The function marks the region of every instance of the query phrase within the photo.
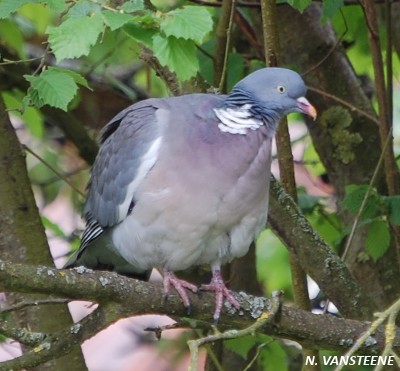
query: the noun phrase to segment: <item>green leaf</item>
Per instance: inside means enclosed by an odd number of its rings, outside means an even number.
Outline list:
[[[67,237],[63,230],[60,228],[58,224],[56,224],[48,219],[48,218],[42,215],[41,218],[43,226],[47,229],[54,233],[55,236],[60,237],[66,239]]]
[[[179,38],[179,39],[172,36],[165,38],[157,35],[153,39],[153,50],[155,55],[163,66],[168,66],[169,69],[177,74],[178,79],[181,81],[185,81],[196,75],[199,69],[198,61],[196,55],[196,49],[195,45],[192,41]]]
[[[68,12],[68,17],[73,18],[79,18],[92,15],[101,11],[101,7],[100,4],[97,4],[91,1],[86,0],[82,0],[78,2],[73,6],[72,6]]]
[[[96,42],[100,34],[103,32],[104,26],[102,18],[100,14],[97,13],[92,16],[87,16],[76,18],[69,18],[58,27],[48,27],[47,31],[49,35],[49,42],[58,62],[61,60],[68,58],[74,58],[89,54],[90,49]]]
[[[151,48],[153,47],[153,37],[159,33],[155,30],[155,29],[143,27],[141,24],[137,23],[130,23],[125,25],[123,29],[128,35],[129,36],[148,47]]]
[[[327,19],[331,19],[339,10],[344,4],[344,0],[323,0],[323,7],[322,5],[323,13],[323,18]]]
[[[298,200],[299,206],[302,211],[304,214],[308,214],[312,213],[319,204],[322,197],[313,196],[308,194],[304,192],[299,192],[298,195]]]
[[[353,215],[357,214],[360,208],[365,195],[368,189],[368,185],[348,185],[345,189],[345,196],[342,201],[342,205],[348,209]],[[383,203],[383,198],[377,193],[376,189],[372,189],[368,198],[366,202],[364,210],[362,213],[362,219],[366,219],[375,217],[381,212],[381,208]]]
[[[11,48],[17,52],[19,57],[22,59],[26,58],[24,38],[23,34],[16,24],[10,20],[6,19],[0,21],[0,38],[1,42]]]
[[[389,226],[386,220],[373,220],[369,226],[365,241],[365,246],[366,250],[375,262],[384,255],[389,246],[390,238]]]
[[[0,19],[2,18],[6,18],[11,14],[15,12],[21,7],[26,4],[31,3],[36,3],[39,1],[31,0],[1,0],[0,3]]]
[[[204,8],[195,6],[185,6],[185,7],[176,9],[167,13],[161,21],[160,26],[161,30],[168,36],[173,36],[177,38],[190,39],[200,43],[207,34],[212,30],[213,24],[212,18],[208,10]]]
[[[136,11],[143,10],[145,9],[143,0],[131,0],[124,2],[125,3],[121,6],[121,10],[127,13],[131,13]]]
[[[74,79],[75,83],[84,87],[90,90],[94,90],[89,86],[88,82],[85,77],[84,77],[80,74],[74,71],[58,67],[50,67],[47,69],[51,70],[66,74],[70,76]]]
[[[312,0],[278,0],[277,3],[287,3],[297,10],[302,13],[312,2]]]
[[[44,121],[42,116],[39,110],[34,107],[27,107],[23,109],[23,113],[20,113],[21,109],[23,106],[23,99],[25,94],[20,91],[14,88],[11,92],[9,91],[3,92],[2,95],[7,109],[13,110],[13,115],[21,117],[23,121],[33,136],[38,138],[42,138],[44,134]]]
[[[316,152],[315,148],[311,142],[306,148],[304,154],[303,159],[306,164],[305,166],[313,175],[318,176],[322,175],[322,174],[326,173],[326,171],[321,161],[320,160],[318,153]]]
[[[101,11],[105,21],[105,22],[109,28],[113,31],[120,28],[130,21],[132,20],[132,16],[130,14],[113,12],[108,10]]]
[[[225,341],[224,344],[227,348],[236,353],[240,355],[243,359],[247,359],[247,355],[250,350],[256,345],[257,341],[256,336],[247,335],[241,337]]]
[[[54,69],[44,71],[38,76],[24,75],[25,79],[31,83],[31,87],[28,90],[28,94],[34,104],[40,107],[46,104],[60,109],[67,110],[68,103],[70,103],[74,97],[77,91],[77,86],[73,78],[68,74],[67,74]]]
[[[24,110],[28,108],[28,106],[32,106],[31,105],[35,106],[39,108],[46,104],[46,102],[40,96],[38,91],[32,87],[29,87],[27,91],[27,95],[23,98],[22,103],[23,108]]]
[[[61,12],[65,10],[67,5],[65,0],[46,0],[45,3],[49,8],[50,9],[56,12]]]
[[[400,225],[400,195],[395,195],[397,196],[391,196],[385,197],[386,202],[388,205],[389,216],[390,222],[396,225]]]
[[[288,355],[279,341],[274,341],[269,343],[262,349],[259,362],[260,366],[259,369],[266,371],[277,371],[275,370],[284,371],[289,371],[288,360]]]
[[[292,298],[292,286],[291,275],[288,260],[288,251],[283,244],[273,233],[270,229],[265,229],[258,238],[256,242],[256,269],[259,282],[262,283],[267,295],[271,295],[274,290],[284,290],[286,298]]]

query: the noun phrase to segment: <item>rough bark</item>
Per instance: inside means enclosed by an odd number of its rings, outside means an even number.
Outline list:
[[[23,149],[20,145],[9,119],[2,100],[0,98],[0,180],[0,228],[0,257],[9,261],[52,265],[52,260],[43,227],[41,223],[27,174]],[[57,305],[44,308],[36,307],[21,311],[13,318],[19,327],[25,327],[43,331],[54,331],[72,322],[66,306]],[[42,370],[70,370],[72,365],[75,370],[86,369],[79,347],[74,349],[69,365],[63,360],[49,362]],[[8,303],[14,303],[22,300],[22,295],[8,295]]]
[[[177,294],[171,293],[168,298],[168,305],[165,305],[164,295],[162,285],[139,281],[108,272],[95,272],[83,269],[61,270],[0,261],[0,290],[46,294],[78,300],[89,300],[99,303],[101,308],[108,314],[95,326],[98,331],[120,318],[145,314],[164,314],[176,319],[184,326],[209,329],[213,314],[214,296],[211,292],[200,295],[189,294],[192,305],[192,314],[188,319],[186,310]],[[339,318],[331,315],[320,315],[283,305],[274,321],[263,329],[264,333],[297,341],[308,347],[345,351],[369,328],[371,323]],[[235,294],[242,306],[242,313],[238,314],[225,306],[218,326],[219,330],[238,329],[251,325],[263,313],[269,313],[271,303],[269,299],[244,294]],[[59,342],[74,342],[77,336],[80,342],[93,335],[93,328],[87,329],[81,324],[68,326],[47,340],[57,345],[55,349],[64,349]],[[368,343],[361,348],[360,354],[379,354],[384,346],[384,329],[379,329]],[[400,349],[400,329],[395,329],[396,337],[393,348],[397,353]],[[7,333],[7,322],[0,325],[0,333]],[[60,352],[53,355],[58,357]]]

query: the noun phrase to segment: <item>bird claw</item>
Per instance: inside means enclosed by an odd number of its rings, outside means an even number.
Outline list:
[[[218,323],[222,309],[224,298],[236,309],[238,310],[240,309],[240,305],[236,298],[235,298],[231,292],[226,286],[222,278],[221,274],[219,270],[215,270],[210,284],[202,285],[200,286],[200,290],[207,291],[214,291],[216,296],[216,304],[214,313],[213,317],[215,326]]]
[[[173,286],[181,298],[185,307],[187,310],[187,314],[190,315],[192,311],[192,309],[189,298],[187,294],[186,289],[190,290],[195,293],[199,292],[197,286],[186,281],[178,278],[171,272],[167,271],[164,271],[164,276],[163,280],[164,288],[164,292],[163,301],[167,300],[171,285]]]

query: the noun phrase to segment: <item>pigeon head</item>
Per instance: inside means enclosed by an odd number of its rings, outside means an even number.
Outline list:
[[[304,82],[298,73],[288,69],[282,68],[273,68],[271,67],[258,70],[249,75],[235,85],[225,102],[229,106],[234,106],[239,107],[248,104],[255,118],[262,118],[270,123],[276,123],[284,116],[293,112],[299,112],[310,116],[316,119],[316,110],[308,101],[304,96],[307,90]]]

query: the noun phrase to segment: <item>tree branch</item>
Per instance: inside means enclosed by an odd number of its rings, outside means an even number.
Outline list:
[[[391,128],[392,124],[391,119],[391,113],[389,110],[390,105],[388,101],[388,97],[385,85],[385,79],[383,57],[381,51],[382,50],[381,46],[376,14],[374,4],[369,1],[361,0],[360,2],[363,9],[368,30],[374,73],[377,98],[379,110],[379,125],[381,144],[383,146],[389,135],[391,140],[385,154],[384,161],[386,180],[389,195],[395,195],[400,193],[400,187],[399,174],[394,154],[393,145],[393,140],[391,132]]]
[[[214,86],[219,87],[220,92],[225,92],[226,88],[226,74],[227,68],[226,68],[231,41],[230,43],[233,20],[235,12],[235,1],[231,0],[222,0],[221,12],[216,29],[215,35],[216,41],[215,41],[214,64]]]
[[[276,142],[278,153],[278,161],[280,177],[283,187],[297,204],[297,192],[293,161],[293,157],[287,119],[285,116],[281,121],[277,131]],[[277,21],[276,0],[261,0],[261,9],[264,41],[264,45],[266,64],[270,67],[276,67],[281,65],[279,35]],[[295,305],[301,309],[311,311],[311,305],[308,288],[307,276],[303,268],[299,263],[296,255],[291,250],[289,256],[290,261],[291,283],[294,297]],[[309,365],[304,363],[308,356],[318,358],[318,352],[311,349],[303,348],[303,371],[320,370],[320,366],[316,365]]]
[[[343,262],[333,251],[315,232],[307,220],[293,200],[283,189],[276,180],[272,179],[270,190],[270,203],[269,218],[271,226],[277,234],[286,245],[289,250],[297,256],[299,262],[303,268],[318,284],[323,291],[327,294],[329,298],[339,309],[343,315],[352,318],[359,318],[366,319],[371,318],[373,310],[373,304],[371,299],[363,292],[346,267]]]
[[[168,88],[174,96],[182,95],[182,90],[178,81],[175,73],[173,73],[167,68],[162,66],[158,60],[150,49],[143,45],[141,47],[140,58],[152,68],[155,69],[154,70],[165,83]]]
[[[314,3],[301,14],[289,6],[278,6],[278,12],[281,36],[282,56],[284,65],[295,66],[298,71],[308,71],[312,60],[321,61],[328,52],[330,56],[316,69],[305,76],[306,83],[343,100],[371,115],[375,115],[372,105],[360,87],[360,83],[341,46],[331,51],[338,41],[330,22],[321,23],[322,10],[320,4]],[[379,130],[375,120],[370,119],[349,107],[352,121],[348,129],[350,133],[359,135],[362,139],[361,143],[354,145],[350,144],[350,150],[334,143],[333,136],[341,135],[336,127],[323,125],[311,121],[307,122],[314,146],[325,168],[335,192],[335,197],[340,211],[338,217],[343,226],[352,225],[354,216],[342,209],[341,201],[345,193],[345,187],[349,184],[364,184],[370,181],[379,158],[379,151],[371,151],[371,148],[379,148]],[[396,284],[400,273],[397,264],[397,252],[393,243],[383,257],[376,262],[359,260],[359,256],[364,252],[365,228],[357,231],[353,246],[346,261],[351,273],[365,292],[371,295],[371,302],[382,310],[399,297],[400,285]],[[310,98],[316,106],[321,115],[328,114],[333,101],[311,91]],[[380,172],[376,184],[377,189],[382,193],[386,192],[383,172]],[[347,151],[351,151],[354,157],[350,162],[345,161],[339,156]],[[293,32],[294,28],[300,32]]]
[[[57,344],[53,350],[61,348],[67,353],[71,346],[92,336],[101,329],[120,318],[137,315],[150,314],[164,314],[183,322],[191,327],[208,328],[213,319],[214,296],[207,292],[199,296],[189,293],[193,309],[191,317],[187,318],[186,310],[177,294],[170,294],[166,306],[162,285],[143,282],[108,272],[96,272],[86,269],[58,270],[53,268],[0,261],[0,290],[46,294],[80,300],[89,300],[99,303],[104,310],[95,312],[80,323],[51,335],[51,344]],[[329,315],[318,315],[294,308],[282,306],[281,311],[274,322],[266,324],[262,331],[267,334],[297,341],[306,346],[327,349],[344,351],[350,348],[363,332],[368,330],[371,323],[339,318]],[[223,330],[244,328],[250,325],[265,312],[271,311],[271,300],[265,298],[251,296],[242,292],[235,294],[243,309],[237,314],[230,306],[225,305],[218,327]],[[384,329],[379,328],[374,335],[372,341],[361,347],[360,352],[377,354],[385,348]],[[400,349],[400,330],[396,328],[396,339],[392,347],[397,353]],[[54,338],[71,340],[71,345],[55,342]],[[4,366],[0,362],[0,369]]]
[[[104,308],[100,307],[79,322],[72,325],[53,334],[46,335],[42,334],[42,341],[35,343],[31,343],[36,347],[17,358],[4,362],[0,362],[0,370],[17,370],[35,367],[44,363],[52,359],[56,359],[71,352],[75,347],[87,339],[93,336],[101,330],[118,320],[118,310],[110,310],[106,305]],[[0,326],[0,333],[3,327]],[[36,337],[39,340],[41,336]]]

